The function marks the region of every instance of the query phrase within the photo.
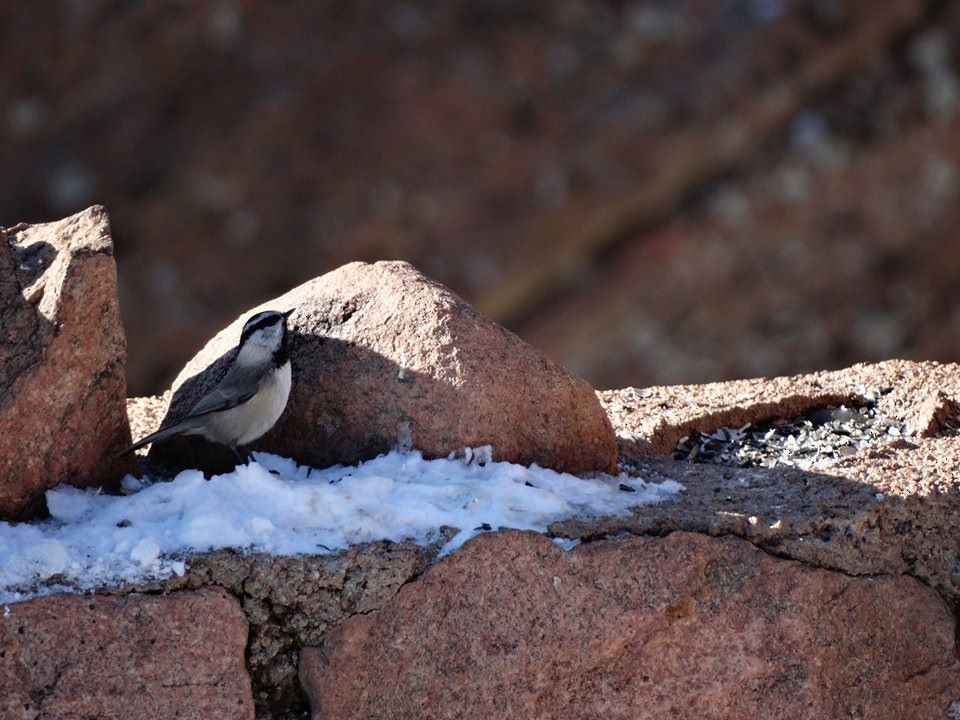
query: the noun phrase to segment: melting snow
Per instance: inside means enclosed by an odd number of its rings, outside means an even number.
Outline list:
[[[31,523],[0,523],[0,604],[65,589],[79,590],[183,574],[189,554],[227,547],[285,555],[331,552],[356,544],[380,540],[434,542],[442,525],[460,530],[441,550],[450,553],[480,531],[505,528],[545,531],[551,522],[567,518],[625,514],[630,508],[655,502],[679,491],[682,486],[670,480],[657,484],[626,476],[582,478],[537,467],[490,461],[488,448],[470,451],[465,459],[425,460],[417,451],[395,451],[355,466],[335,466],[318,471],[274,455],[257,453],[254,460],[230,473],[207,479],[196,469],[182,472],[169,482],[152,482],[128,476],[122,484],[127,495],[112,496],[62,485],[46,493],[52,519]],[[563,548],[577,543],[558,539]]]

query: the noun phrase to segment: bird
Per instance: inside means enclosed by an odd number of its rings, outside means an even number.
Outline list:
[[[287,325],[287,319],[296,308],[283,312],[268,310],[254,314],[244,324],[234,360],[221,381],[209,392],[199,399],[184,418],[174,424],[148,435],[126,448],[120,455],[125,455],[151,443],[177,435],[199,435],[230,448],[238,460],[243,460],[237,449],[261,437],[276,423],[286,407],[292,383],[292,375]]]

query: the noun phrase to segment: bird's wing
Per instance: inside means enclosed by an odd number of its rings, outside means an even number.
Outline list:
[[[191,410],[186,418],[194,418],[212,413],[226,410],[238,406],[251,399],[256,393],[265,370],[261,368],[240,368],[234,364],[220,383],[211,391],[202,397]]]

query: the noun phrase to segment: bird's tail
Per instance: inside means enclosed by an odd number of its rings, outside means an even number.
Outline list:
[[[183,433],[193,427],[193,423],[189,420],[185,420],[181,422],[159,430],[146,436],[132,444],[119,453],[118,456],[124,456],[140,448],[157,441],[165,439],[174,435]]]

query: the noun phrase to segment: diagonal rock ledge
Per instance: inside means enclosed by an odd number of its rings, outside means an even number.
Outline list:
[[[913,435],[930,438],[938,432],[942,423],[944,406],[960,398],[960,365],[892,360],[874,364],[860,364],[844,370],[816,372],[811,374],[699,384],[599,391],[598,395],[615,428],[622,460],[631,461],[653,455],[668,455],[680,439],[694,430],[707,430],[724,426],[738,426],[794,416],[832,404],[862,405],[874,398],[883,414],[904,420]]]

